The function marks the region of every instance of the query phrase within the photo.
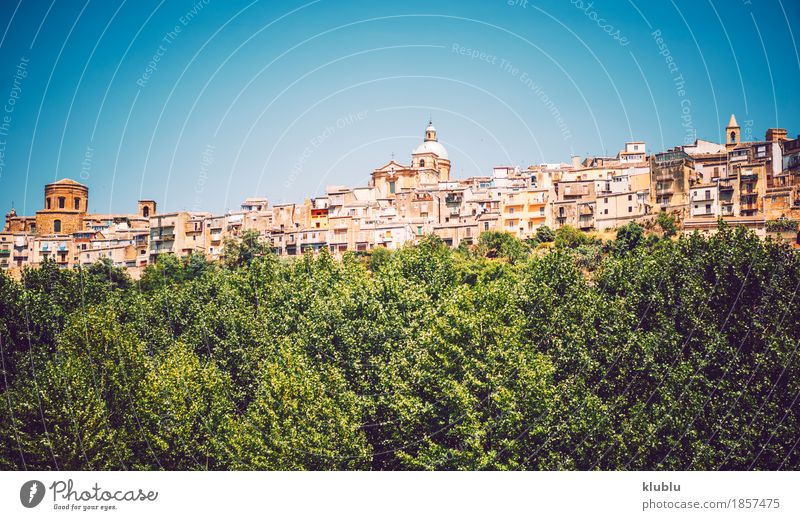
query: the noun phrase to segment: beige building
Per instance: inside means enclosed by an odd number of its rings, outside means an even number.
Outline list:
[[[599,195],[596,200],[596,207],[597,211],[595,216],[596,228],[600,230],[612,229],[621,227],[632,221],[640,220],[648,214],[648,192],[644,190],[637,192],[609,193]]]
[[[502,216],[502,230],[513,234],[522,239],[533,237],[541,226],[546,225],[552,227],[552,213],[549,209],[550,200],[555,196],[553,189],[533,189],[509,193],[504,196],[500,205],[500,209]]]

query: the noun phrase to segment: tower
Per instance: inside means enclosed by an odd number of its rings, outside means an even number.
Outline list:
[[[145,218],[148,218],[156,213],[156,202],[152,200],[139,200],[138,203],[138,216]]]
[[[36,229],[39,234],[70,234],[82,230],[83,226],[83,219],[86,215],[88,210],[88,198],[89,188],[71,179],[63,179],[45,186],[44,209],[36,212]]]
[[[740,128],[736,120],[735,115],[732,114],[730,120],[726,129],[726,145],[729,149],[734,147],[740,143],[741,136],[740,133]]]

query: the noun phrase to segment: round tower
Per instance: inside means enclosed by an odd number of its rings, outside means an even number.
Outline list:
[[[88,200],[89,188],[71,179],[64,179],[45,186],[44,201],[44,208],[36,213],[36,229],[39,234],[70,234],[81,230],[83,226],[83,219],[86,215],[88,210]]]

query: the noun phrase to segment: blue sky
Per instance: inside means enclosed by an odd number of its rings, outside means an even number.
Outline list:
[[[571,154],[615,154],[627,139],[646,140],[650,151],[660,151],[696,137],[720,141],[730,114],[735,113],[746,137],[762,138],[766,127],[781,126],[794,136],[800,133],[800,58],[798,54],[800,3],[786,0],[742,1],[610,1],[456,0],[381,2],[330,0],[309,1],[7,0],[0,5],[0,208],[4,214],[13,202],[19,214],[32,214],[42,206],[42,185],[67,176],[89,185],[91,212],[133,212],[137,198],[155,198],[162,210],[206,210],[218,212],[234,208],[247,196],[266,196],[273,202],[299,201],[323,193],[326,185],[366,185],[370,172],[392,158],[406,163],[431,117],[449,151],[455,177],[490,174],[492,165],[568,161]]]

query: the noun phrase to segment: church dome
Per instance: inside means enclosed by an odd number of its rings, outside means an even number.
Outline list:
[[[421,144],[413,151],[413,155],[426,154],[432,154],[436,155],[439,159],[445,159],[449,160],[448,154],[445,148],[442,144],[437,141],[426,141]]]
[[[426,154],[433,154],[442,159],[449,160],[447,150],[438,141],[437,133],[435,128],[430,121],[428,127],[426,128],[424,142],[417,147],[413,152],[413,155]]]

